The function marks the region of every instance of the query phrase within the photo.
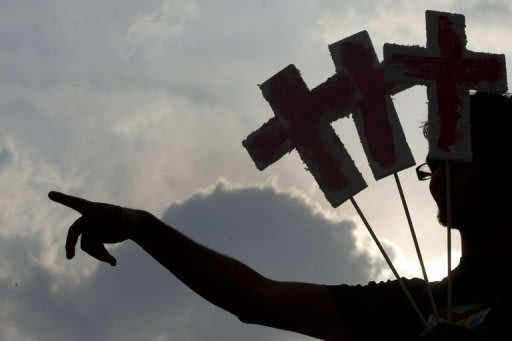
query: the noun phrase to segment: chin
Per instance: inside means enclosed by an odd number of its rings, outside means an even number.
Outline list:
[[[458,227],[464,226],[471,223],[473,219],[466,214],[458,215],[455,210],[454,211],[452,207],[451,224],[451,228],[458,229],[460,228]],[[447,221],[448,221],[447,217],[446,208],[443,207],[442,209],[438,209],[438,213],[437,218],[439,222],[442,226],[447,227]]]
[[[438,206],[438,212],[437,217],[438,221],[441,225],[446,227],[447,225],[447,220],[446,207],[443,207],[439,208]],[[452,226],[453,224],[453,211],[452,213]]]
[[[479,228],[486,225],[485,222],[481,221],[481,217],[473,217],[467,214],[457,215],[452,212],[451,223],[451,228],[461,231],[461,232],[474,230],[475,228]],[[447,219],[446,210],[439,210],[437,218],[439,222],[442,226],[447,227]]]

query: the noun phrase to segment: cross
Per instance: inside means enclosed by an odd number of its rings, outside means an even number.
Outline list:
[[[352,80],[346,73],[337,73],[326,81],[310,91],[294,65],[289,65],[265,82],[260,87],[264,97],[270,105],[275,115],[259,129],[248,136],[242,143],[253,159],[258,169],[262,170],[288,153],[296,149],[331,205],[336,207],[368,186],[344,146],[330,124],[336,120],[349,114],[349,110],[360,100],[360,93]]]
[[[391,96],[413,85],[402,82],[391,82],[385,80],[383,63],[379,63],[369,35],[367,31],[362,31],[328,46],[337,72],[344,70],[348,72],[360,90],[362,97],[361,102],[354,108],[353,117],[374,177],[377,180],[406,168],[413,166],[415,162],[407,142],[395,109]]]
[[[475,52],[466,49],[465,19],[463,15],[432,11],[426,11],[427,47],[384,44],[384,61],[386,65],[386,78],[394,81],[401,80],[426,85],[429,104],[429,153],[432,158],[463,161],[471,161],[472,156],[471,151],[470,123],[469,108],[469,89],[485,92],[495,92],[502,93],[507,90],[505,59],[504,55]]]

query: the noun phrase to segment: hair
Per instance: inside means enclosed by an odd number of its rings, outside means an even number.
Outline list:
[[[477,92],[470,94],[470,115],[472,139],[473,160],[490,159],[496,159],[504,156],[512,151],[512,93],[503,94]],[[428,138],[428,122],[424,121],[420,127],[425,137]]]

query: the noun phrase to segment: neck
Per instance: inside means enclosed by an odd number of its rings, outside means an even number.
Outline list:
[[[460,231],[461,239],[461,248],[462,256],[474,256],[501,255],[509,259],[512,259],[512,252],[510,249],[510,242],[512,239],[512,231],[500,229],[494,229],[483,232],[481,231]]]

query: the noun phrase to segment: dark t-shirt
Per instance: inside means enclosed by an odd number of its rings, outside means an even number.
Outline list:
[[[508,330],[512,329],[512,314],[508,308],[511,301],[507,296],[509,283],[506,279],[510,264],[496,257],[463,257],[457,267],[452,273],[452,319],[454,323],[474,330],[495,340],[512,340],[512,333]],[[335,299],[339,312],[343,317],[348,330],[355,340],[415,340],[424,328],[422,322],[400,287],[397,280],[378,283],[372,282],[364,286],[358,285],[354,286],[344,285],[328,286]],[[427,321],[434,322],[432,308],[423,279],[402,279]],[[431,282],[432,289],[442,322],[445,321],[447,301],[447,282],[444,278],[441,282]]]

